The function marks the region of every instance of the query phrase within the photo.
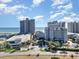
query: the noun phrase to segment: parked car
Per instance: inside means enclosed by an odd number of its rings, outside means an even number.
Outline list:
[[[63,54],[67,54],[67,51],[62,51],[59,53]]]

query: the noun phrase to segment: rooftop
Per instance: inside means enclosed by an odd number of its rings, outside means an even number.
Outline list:
[[[10,41],[21,40],[21,42],[24,42],[31,39],[31,34],[27,34],[25,35],[17,35],[12,37],[7,40],[8,41]]]

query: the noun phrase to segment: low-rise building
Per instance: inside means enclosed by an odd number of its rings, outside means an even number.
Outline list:
[[[32,39],[31,36],[31,34],[27,34],[25,35],[17,35],[12,37],[7,40],[7,41],[11,48],[13,48],[20,49],[21,43],[26,42],[27,42],[27,41]]]

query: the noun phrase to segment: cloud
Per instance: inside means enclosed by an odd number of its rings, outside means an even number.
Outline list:
[[[23,11],[28,9],[29,11],[29,8],[27,6],[19,4],[19,5],[8,6],[8,5],[4,3],[0,3],[0,13],[5,14],[19,14],[23,12]]]
[[[27,9],[29,8],[23,5],[13,5],[15,6],[11,6],[4,8],[4,13],[8,13],[15,14],[21,11],[18,11],[22,9]]]
[[[25,5],[21,4],[16,4],[8,5],[12,3],[10,2],[13,2],[13,0],[0,0],[0,14],[11,14],[15,15],[22,14],[24,11],[29,10],[31,9]]]
[[[75,20],[73,18],[69,16],[65,16],[62,20],[62,21],[69,22],[73,22]]]
[[[64,6],[63,6],[65,10],[69,10],[73,8],[72,4],[70,3],[68,4]]]
[[[79,15],[75,13],[72,12],[70,15],[65,16],[61,19],[59,21],[71,22],[75,21],[79,21]]]
[[[30,17],[22,15],[15,17],[19,20],[26,20],[26,18],[30,18]]]
[[[0,0],[0,3],[8,3],[12,2],[12,0]]]
[[[63,10],[59,10],[59,11],[54,13],[49,16],[49,21],[55,20],[59,20],[63,18],[65,16],[70,15],[71,12],[70,12]]]
[[[52,1],[52,5],[50,6],[61,5],[66,4],[72,1],[70,0],[50,0]]]
[[[20,15],[16,17],[18,20],[25,20],[27,18],[31,19],[30,18],[29,16]],[[36,16],[32,18],[34,19],[38,22],[39,21],[43,21],[44,17],[45,16]]]
[[[69,3],[65,5],[61,5],[57,6],[58,10],[63,10],[67,11],[73,9],[72,3]]]
[[[52,6],[60,4],[63,4],[63,0],[50,0],[53,2]]]
[[[78,21],[78,18],[77,13],[76,15],[73,11],[73,6],[71,0],[52,0],[52,7],[51,5],[52,9],[56,9],[52,11],[54,12],[52,13],[50,13],[50,19],[48,20],[62,20],[67,22],[70,18],[70,22],[72,18],[72,20],[75,19],[75,16]]]
[[[51,15],[49,19],[51,20],[56,18],[57,17],[61,15],[63,15],[63,13],[56,13],[52,15]]]
[[[2,4],[1,2],[0,7],[0,14],[1,16],[4,11],[4,7],[5,9],[7,5],[6,4]]]
[[[32,0],[32,4],[33,2],[32,7],[34,7],[39,6],[43,1],[44,3],[44,0]]]
[[[17,19],[20,20],[25,20],[26,18],[26,16],[20,15],[22,16],[17,16]]]
[[[34,18],[36,21],[40,21],[44,19],[44,16],[35,16]]]
[[[6,7],[6,4],[2,4],[1,2],[0,6],[0,10]]]

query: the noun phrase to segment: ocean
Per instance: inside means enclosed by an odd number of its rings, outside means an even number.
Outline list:
[[[20,32],[20,28],[0,28],[0,32]],[[35,31],[44,31],[44,27],[37,27],[36,26]]]

